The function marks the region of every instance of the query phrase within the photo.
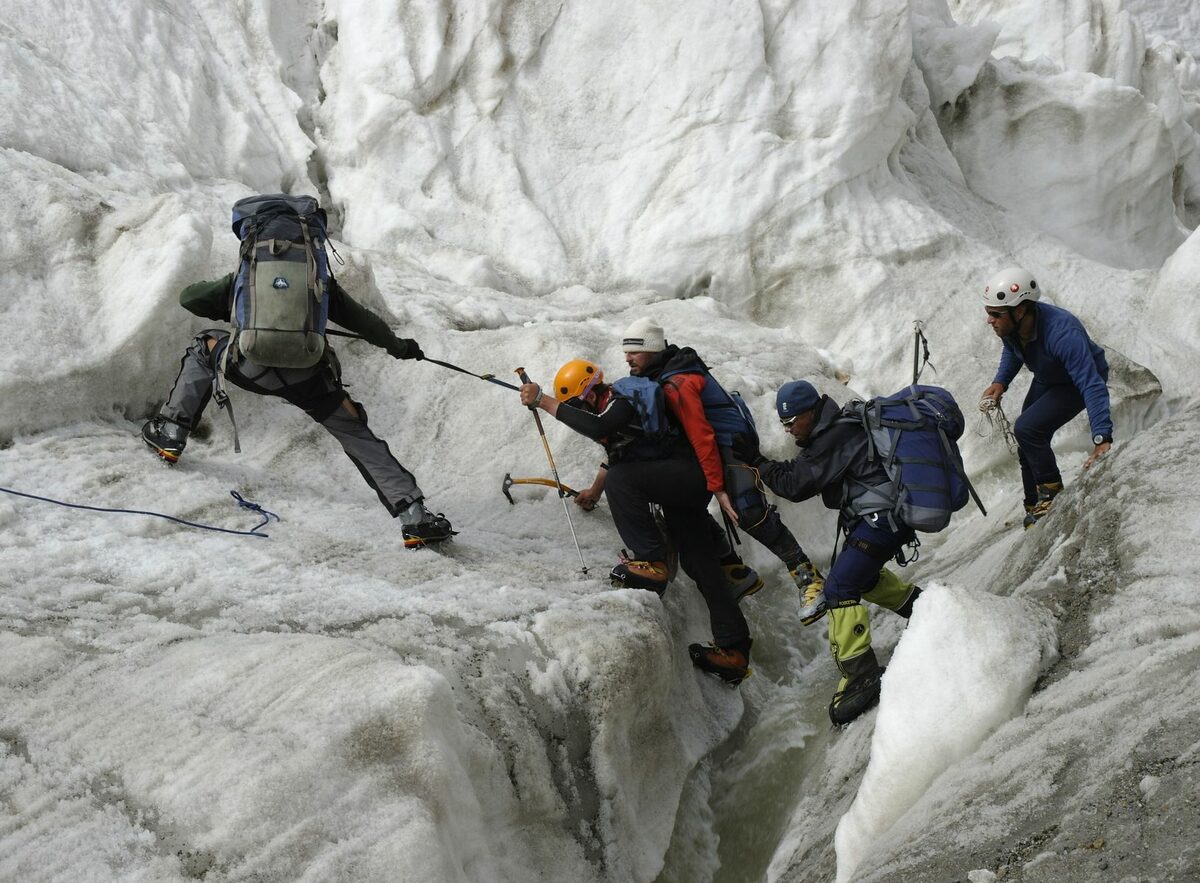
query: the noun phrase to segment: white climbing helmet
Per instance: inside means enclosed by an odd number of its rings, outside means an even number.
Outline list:
[[[997,308],[1012,307],[1026,301],[1039,301],[1040,291],[1036,281],[1028,271],[1016,266],[1011,266],[1000,271],[991,278],[985,288],[983,296],[984,306]]]

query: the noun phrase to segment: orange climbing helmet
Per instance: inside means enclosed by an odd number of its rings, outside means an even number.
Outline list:
[[[564,364],[556,374],[554,382],[554,392],[556,400],[564,402],[576,397],[584,397],[599,383],[603,381],[603,371],[597,364],[584,359],[574,359]]]

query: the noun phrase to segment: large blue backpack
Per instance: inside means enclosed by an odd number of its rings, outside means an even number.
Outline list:
[[[277,194],[242,198],[232,208],[232,229],[241,241],[240,264],[235,278],[231,322],[235,326],[236,346],[251,362],[268,367],[304,368],[314,365],[323,357],[332,279],[326,247],[326,215],[314,197]]]
[[[727,392],[712,375],[703,361],[689,348],[680,352],[692,358],[682,360],[683,364],[669,368],[660,375],[661,383],[678,374],[695,373],[703,375],[706,381],[702,389],[700,398],[708,421],[712,425],[718,446],[729,448],[735,435],[742,435],[757,442],[758,436],[752,413],[744,400],[738,392]]]
[[[611,387],[615,395],[630,402],[637,413],[641,434],[633,438],[621,448],[620,458],[630,460],[647,460],[662,459],[668,457],[680,438],[679,431],[670,419],[662,387],[658,381],[638,376],[625,376],[613,383]]]
[[[970,498],[987,514],[966,475],[956,442],[963,434],[965,423],[962,413],[950,392],[937,386],[913,385],[890,396],[852,402],[843,408],[841,419],[859,423],[868,435],[868,458],[882,464],[890,480],[887,484],[853,491],[848,485],[844,508],[851,517],[883,512],[913,529],[924,532],[939,532],[949,524],[952,514],[965,506]]]

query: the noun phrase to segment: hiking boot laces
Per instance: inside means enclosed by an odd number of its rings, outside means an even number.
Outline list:
[[[825,582],[822,575],[811,562],[802,562],[791,574],[798,587],[800,598],[800,618],[803,625],[809,625],[819,620],[825,613],[827,609],[827,603],[823,591]]]
[[[415,524],[404,525],[402,529],[402,535],[405,547],[409,549],[415,549],[444,541],[457,534],[452,528],[447,518],[441,513],[427,515],[425,519]]]
[[[177,462],[186,445],[187,432],[176,424],[167,425],[167,421],[161,417],[155,417],[145,423],[142,428],[141,437],[145,444],[164,461],[172,464]]]
[[[1032,506],[1026,504],[1026,515],[1023,522],[1025,529],[1032,527],[1042,518],[1049,514],[1053,506],[1055,497],[1062,491],[1063,485],[1060,481],[1037,485],[1038,499]]]
[[[618,563],[610,573],[611,584],[615,587],[622,587],[644,589],[656,592],[660,596],[664,593],[669,581],[669,568],[665,562],[630,559],[622,554]]]

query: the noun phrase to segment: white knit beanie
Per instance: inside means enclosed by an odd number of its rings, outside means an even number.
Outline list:
[[[624,332],[622,342],[622,351],[627,352],[660,352],[667,348],[663,328],[648,318],[643,318],[636,321]]]

